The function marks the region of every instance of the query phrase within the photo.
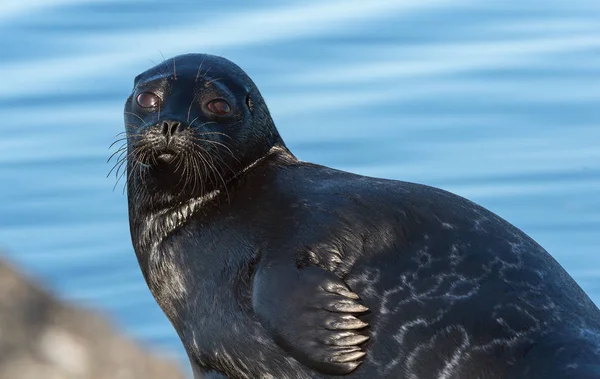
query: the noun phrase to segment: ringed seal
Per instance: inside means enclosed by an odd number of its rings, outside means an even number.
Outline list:
[[[133,91],[125,103],[127,187],[132,243],[146,282],[182,340],[197,377],[244,379],[268,378],[287,379],[346,377],[350,378],[463,379],[523,379],[600,378],[600,311],[561,266],[531,238],[493,213],[459,196],[424,185],[361,176],[298,160],[285,145],[255,84],[238,66],[221,57],[189,53],[162,63],[136,76]]]

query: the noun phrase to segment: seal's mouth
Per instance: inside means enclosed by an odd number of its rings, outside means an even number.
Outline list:
[[[149,160],[151,165],[164,167],[167,166],[172,166],[180,161],[183,157],[184,152],[180,147],[176,146],[167,145],[159,146],[154,146],[150,154],[151,158]]]
[[[170,164],[171,163],[175,160],[176,154],[169,152],[165,152],[157,155],[156,160],[160,163]]]

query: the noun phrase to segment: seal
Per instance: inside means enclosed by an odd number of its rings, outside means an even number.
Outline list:
[[[298,160],[285,145],[255,84],[243,70],[225,58],[191,53],[165,61],[137,76],[125,105],[127,188],[130,226],[133,246],[147,285],[182,340],[197,377],[242,379],[271,378],[331,378],[341,374],[348,378],[465,379],[519,379],[600,378],[600,311],[561,266],[530,237],[493,213],[457,195],[426,185],[361,176]]]

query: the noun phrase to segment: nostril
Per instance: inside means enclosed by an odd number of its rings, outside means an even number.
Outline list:
[[[170,123],[170,134],[172,135],[176,134],[179,130],[180,124],[180,122],[174,121]]]
[[[180,128],[180,123],[181,122],[168,120],[168,121],[163,122],[162,128],[162,132],[164,135],[171,136],[179,132]]]

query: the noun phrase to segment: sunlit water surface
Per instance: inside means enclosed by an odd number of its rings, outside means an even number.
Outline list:
[[[419,182],[441,187],[474,200],[512,222],[542,244],[565,267],[596,302],[600,304],[600,8],[596,0],[545,0],[544,5],[518,0],[489,1],[361,0],[277,2],[273,0],[249,1],[147,1],[4,0],[0,12],[0,247],[29,273],[40,277],[63,296],[106,311],[130,334],[185,360],[178,338],[152,298],[141,275],[130,242],[126,202],[120,184],[113,192],[114,178],[106,178],[110,143],[122,129],[122,105],[131,88],[134,76],[165,57],[188,52],[206,52],[225,56],[242,66],[259,86],[288,145],[302,159],[367,175]]]

